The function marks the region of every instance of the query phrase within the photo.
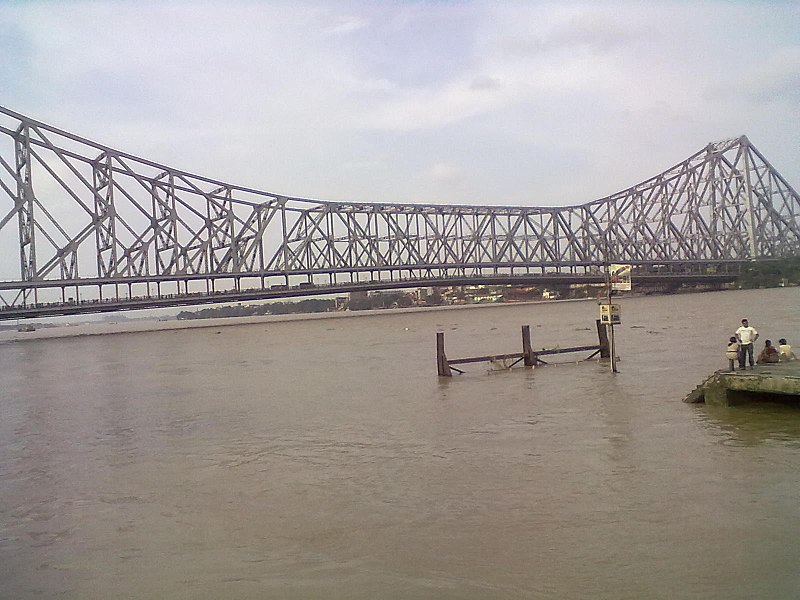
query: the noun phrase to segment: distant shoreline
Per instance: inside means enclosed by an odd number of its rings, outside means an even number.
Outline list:
[[[174,318],[167,320],[161,320],[157,317],[140,319],[123,319],[119,322],[107,321],[86,322],[37,328],[33,331],[22,331],[12,330],[0,331],[0,344],[35,340],[118,334],[237,326],[310,320],[367,317],[379,317],[385,315],[408,314],[439,311],[540,305],[575,302],[588,302],[597,303],[598,299],[594,297],[552,300],[532,300],[516,302],[492,303],[376,309],[356,311],[346,311],[224,317],[178,320]],[[715,293],[757,291],[757,289],[740,290],[712,290],[692,292],[693,293]],[[613,297],[612,301],[643,297],[643,295],[633,294]]]
[[[86,322],[75,324],[39,328],[32,331],[22,332],[14,330],[0,331],[0,343],[21,342],[42,339],[49,339],[130,333],[238,326],[264,323],[324,319],[367,317],[395,314],[402,314],[467,309],[491,308],[573,302],[598,301],[595,297],[577,299],[544,300],[498,303],[489,303],[364,310],[310,313],[296,313],[280,315],[265,315],[178,320],[173,318],[168,320],[151,319],[123,320],[116,322]]]

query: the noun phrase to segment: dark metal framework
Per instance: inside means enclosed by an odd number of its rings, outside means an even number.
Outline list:
[[[201,177],[120,152],[0,107],[0,249],[0,316],[22,316],[43,305],[83,305],[88,313],[96,303],[123,304],[144,298],[173,300],[172,304],[226,299],[226,293],[249,291],[251,296],[288,295],[309,291],[429,285],[455,279],[478,283],[501,280],[527,282],[540,277],[595,277],[609,261],[635,264],[639,275],[675,267],[708,273],[724,265],[748,260],[800,256],[800,196],[744,136],[712,144],[664,172],[617,194],[578,206],[556,207],[487,206],[327,202],[277,195]],[[9,258],[15,247],[19,261]]]

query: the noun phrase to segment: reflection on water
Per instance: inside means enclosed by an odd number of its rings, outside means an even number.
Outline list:
[[[767,337],[800,338],[799,289],[784,289],[623,300],[623,325],[618,328],[619,375],[591,361],[490,373],[487,365],[465,365],[466,375],[441,380],[435,376],[435,331],[445,331],[448,354],[453,357],[518,351],[521,324],[531,324],[534,348],[591,344],[596,305],[568,303],[251,324],[245,326],[33,341],[0,345],[0,597],[279,598],[720,598],[793,597],[800,584],[796,483],[800,472],[800,409],[784,406],[711,407],[683,405],[681,398],[712,371],[725,366],[724,343],[744,315]]]

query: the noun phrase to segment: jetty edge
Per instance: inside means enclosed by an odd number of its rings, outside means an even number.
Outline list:
[[[703,403],[722,406],[730,406],[750,402],[764,402],[797,403],[800,407],[800,361],[785,362],[757,365],[751,370],[717,371],[697,386],[682,400],[686,403]]]

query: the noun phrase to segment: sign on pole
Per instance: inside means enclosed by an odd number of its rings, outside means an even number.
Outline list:
[[[631,265],[617,264],[611,264],[609,268],[610,281],[612,290],[625,291],[629,291],[632,289],[631,280]]]
[[[610,325],[616,325],[621,323],[621,313],[619,304],[599,304],[600,312],[600,320],[601,324]]]

